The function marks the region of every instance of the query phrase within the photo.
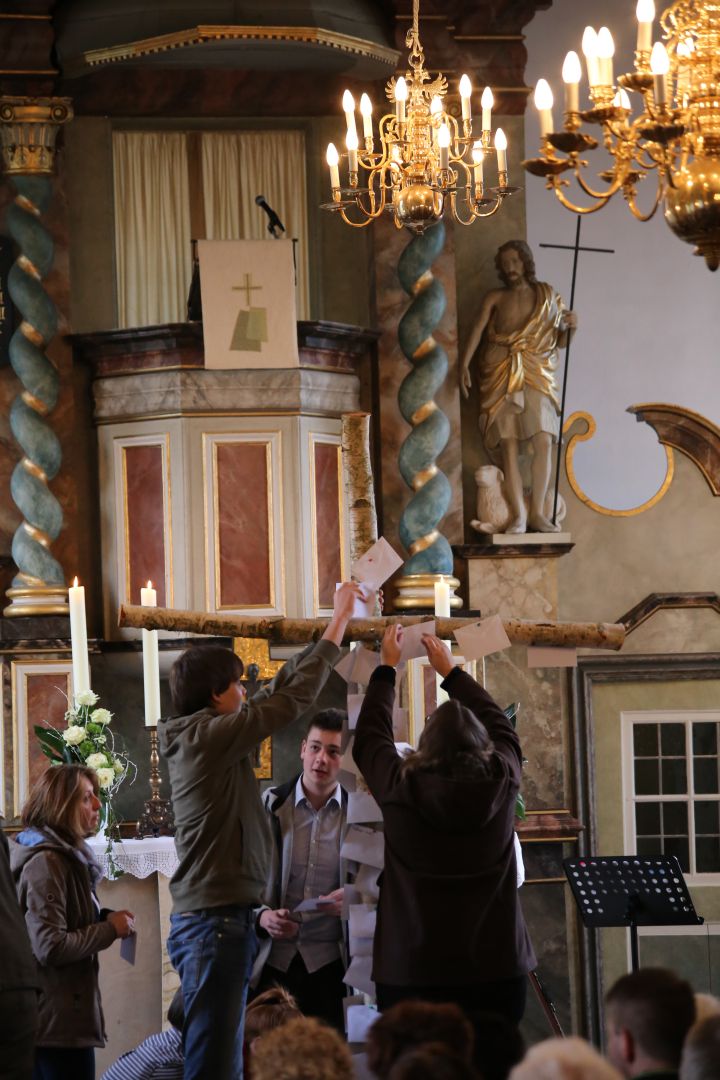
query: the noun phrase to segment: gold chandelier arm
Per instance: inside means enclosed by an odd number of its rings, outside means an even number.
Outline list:
[[[601,200],[603,206],[619,191],[622,186],[622,176],[617,176],[606,190],[602,192],[596,191],[585,181],[577,166],[574,168],[574,175],[581,189],[590,197],[596,200]]]
[[[649,221],[655,214],[664,194],[665,186],[659,174],[655,198],[651,208],[647,213],[643,213],[637,206],[635,189],[632,189],[627,192],[623,192],[625,199],[634,217],[641,222]]]
[[[473,221],[478,219],[491,216],[497,212],[503,200],[499,195],[495,197],[495,201],[491,208],[482,212],[473,205],[470,200],[467,200],[467,205],[469,209],[469,216],[465,219],[457,208],[456,193],[452,193],[450,197],[450,203],[452,216],[460,225],[470,225]]]
[[[564,194],[561,187],[556,178],[551,178],[548,182],[548,187],[552,188],[559,202],[567,209],[575,213],[583,215],[593,213],[603,208],[607,203],[612,195],[603,196],[599,197],[595,205],[584,207],[575,204],[568,198]]]

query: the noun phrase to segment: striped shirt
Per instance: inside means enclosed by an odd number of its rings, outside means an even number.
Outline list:
[[[184,1061],[181,1042],[181,1032],[173,1026],[165,1031],[150,1036],[135,1049],[121,1056],[103,1075],[102,1080],[183,1080]]]

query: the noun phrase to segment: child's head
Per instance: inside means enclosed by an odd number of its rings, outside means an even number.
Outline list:
[[[242,678],[244,670],[242,661],[232,650],[219,646],[194,646],[187,649],[177,658],[170,671],[170,687],[174,715],[186,716],[215,704],[214,699],[221,695]]]

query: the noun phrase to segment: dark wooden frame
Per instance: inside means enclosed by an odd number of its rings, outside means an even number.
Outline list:
[[[715,653],[585,656],[578,658],[577,668],[568,672],[571,719],[570,734],[574,785],[573,798],[577,815],[586,828],[579,834],[578,849],[580,856],[594,853],[597,836],[593,691],[595,685],[647,682],[695,682],[711,679],[720,679],[720,653]],[[601,959],[598,933],[594,930],[583,927],[578,917],[581,981],[588,1036],[595,1044],[600,1044],[603,1034],[600,992]]]

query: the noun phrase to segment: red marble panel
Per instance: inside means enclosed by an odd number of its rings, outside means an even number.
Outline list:
[[[257,606],[270,606],[273,602],[271,583],[271,526],[269,512],[267,461],[268,445],[263,442],[223,442],[216,445],[216,468],[218,588],[217,603],[218,608],[239,608]]]
[[[430,716],[437,706],[437,682],[435,670],[428,664],[422,666],[424,701],[425,716]]]
[[[128,583],[128,602],[140,604],[140,591],[150,580],[157,591],[157,604],[166,607],[165,572],[166,558],[164,501],[163,448],[159,445],[137,445],[124,447],[125,463],[126,538],[126,571]]]
[[[31,672],[20,676],[26,680],[26,696],[27,712],[25,717],[18,717],[18,722],[24,722],[27,730],[29,773],[26,790],[28,792],[48,765],[48,760],[42,752],[34,731],[34,725],[41,725],[46,722],[55,728],[65,728],[64,718],[67,707],[67,699],[69,676],[65,673],[39,673],[35,674]]]
[[[340,499],[338,461],[340,450],[339,445],[320,442],[314,444],[315,507],[317,536],[317,562],[318,604],[323,607],[332,607],[336,583],[342,580],[341,547]]]

